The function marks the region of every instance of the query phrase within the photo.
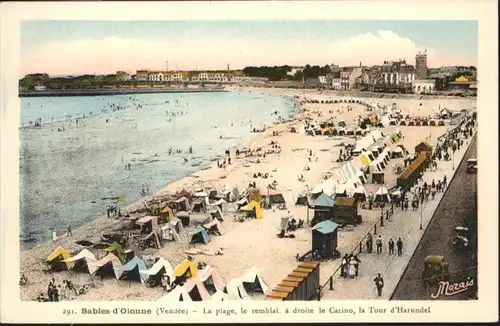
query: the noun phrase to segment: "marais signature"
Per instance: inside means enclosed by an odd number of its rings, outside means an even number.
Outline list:
[[[474,280],[468,276],[467,281],[463,282],[450,283],[449,281],[440,281],[438,284],[438,289],[436,293],[434,293],[430,294],[431,298],[435,299],[443,295],[447,296],[451,296],[468,290],[468,289],[474,285]]]

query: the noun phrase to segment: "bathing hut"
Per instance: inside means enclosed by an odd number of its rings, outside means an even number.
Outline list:
[[[338,242],[338,236],[337,232],[339,225],[336,223],[328,220],[319,223],[314,226],[312,230],[312,252],[318,251],[323,258],[333,258],[337,250]]]

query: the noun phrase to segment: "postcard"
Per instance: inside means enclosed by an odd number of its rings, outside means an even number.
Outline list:
[[[497,198],[497,93],[497,19],[493,1],[448,1],[262,2],[97,3],[8,3],[1,6],[1,194],[2,284],[1,317],[3,322],[125,322],[129,323],[216,322],[462,321],[494,321],[498,319]]]

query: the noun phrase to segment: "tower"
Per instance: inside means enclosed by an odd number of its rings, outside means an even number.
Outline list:
[[[419,79],[426,79],[427,77],[427,55],[426,51],[423,53],[418,52],[415,58],[416,62],[415,69],[416,67],[416,78]]]

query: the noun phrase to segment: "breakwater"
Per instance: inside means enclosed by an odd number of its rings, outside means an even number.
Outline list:
[[[54,90],[32,91],[19,91],[19,97],[53,97],[76,96],[97,96],[116,95],[139,94],[150,94],[173,93],[201,93],[222,92],[226,91],[222,88],[204,88],[198,87],[200,88],[135,88],[131,89],[121,88],[99,89],[86,89],[64,90]]]

